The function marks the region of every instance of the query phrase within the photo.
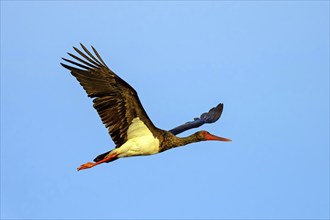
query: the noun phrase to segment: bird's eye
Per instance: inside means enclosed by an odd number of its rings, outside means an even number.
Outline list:
[[[206,135],[210,133],[204,130],[202,133],[204,135]]]

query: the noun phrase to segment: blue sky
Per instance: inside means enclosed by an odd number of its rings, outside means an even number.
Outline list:
[[[329,1],[161,1],[125,2],[53,1],[1,1],[1,219],[122,219],[153,218],[272,219],[329,219]],[[67,52],[73,52],[72,46],[79,46],[79,42],[96,47],[108,66],[136,89],[145,108],[153,122],[160,128],[170,129],[192,119],[220,102],[224,103],[224,113],[217,123],[202,127],[212,133],[232,139],[232,143],[204,142],[175,149],[154,156],[123,159],[80,172],[75,171],[79,165],[114,147],[90,100],[75,79],[59,64]],[[189,135],[193,130],[182,134]]]

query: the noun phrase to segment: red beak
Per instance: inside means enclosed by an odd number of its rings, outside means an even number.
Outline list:
[[[228,141],[226,142],[233,141],[227,138],[221,137],[219,137],[211,134],[207,134],[206,136],[205,134],[205,139],[208,140],[223,141]]]

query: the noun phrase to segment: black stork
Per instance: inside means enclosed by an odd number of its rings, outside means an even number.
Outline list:
[[[211,123],[217,120],[220,116],[224,105],[220,104],[215,108],[211,109],[209,113],[204,113],[200,118],[168,131],[163,130],[156,127],[149,118],[142,105],[135,90],[131,86],[112,71],[107,66],[93,46],[94,56],[84,45],[80,44],[85,53],[74,47],[73,48],[81,57],[68,53],[75,61],[63,58],[62,59],[76,66],[76,67],[61,63],[61,65],[70,71],[72,75],[76,78],[85,90],[90,98],[93,98],[94,105],[93,106],[97,111],[102,121],[109,133],[116,146],[113,150],[102,154],[96,157],[93,162],[88,162],[77,168],[77,171],[90,168],[105,162],[110,162],[123,157],[150,155],[162,152],[177,147],[196,142],[213,140],[218,141],[232,141],[229,139],[216,136],[204,130],[195,133],[187,137],[177,137],[175,135],[191,128],[198,127],[205,123]],[[207,117],[213,115],[213,119]]]

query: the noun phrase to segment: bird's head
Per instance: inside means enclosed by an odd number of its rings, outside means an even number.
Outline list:
[[[208,132],[204,130],[197,132],[196,134],[199,140],[202,141],[208,141],[212,140],[217,141],[231,141],[231,140],[227,138],[221,137],[211,134]]]

